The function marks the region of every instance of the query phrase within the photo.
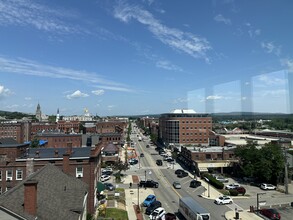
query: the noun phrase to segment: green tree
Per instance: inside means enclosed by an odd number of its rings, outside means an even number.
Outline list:
[[[39,147],[39,140],[36,138],[34,138],[31,142],[30,146],[31,148],[35,148]]]
[[[249,177],[254,177],[262,181],[270,182],[276,184],[279,178],[283,171],[284,165],[284,158],[282,150],[278,144],[271,144],[273,143],[266,144],[261,148],[257,148],[256,142],[248,142],[246,146],[240,147],[235,150],[235,154],[240,160],[240,167],[242,175]]]
[[[117,178],[120,182],[121,178],[121,172],[123,171],[127,171],[125,170],[129,169],[129,165],[127,161],[125,162],[124,162],[120,160],[117,161],[112,165],[113,169],[119,171],[115,174],[116,180]]]

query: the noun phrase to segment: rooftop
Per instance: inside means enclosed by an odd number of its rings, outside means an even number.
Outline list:
[[[31,180],[38,181],[37,190],[37,216],[39,220],[46,219],[62,219],[67,220],[79,219],[80,212],[82,212],[84,199],[88,189],[88,185],[82,181],[72,176],[65,174],[57,167],[51,164],[48,164],[31,175],[25,180],[21,182],[10,190],[4,193],[0,197],[0,209],[6,209],[23,217],[26,219],[32,220],[36,218],[24,212],[24,183]]]

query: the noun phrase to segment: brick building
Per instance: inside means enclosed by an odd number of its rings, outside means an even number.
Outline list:
[[[188,145],[192,144],[204,146],[209,146],[209,131],[212,130],[212,118],[207,114],[201,114],[197,113],[192,110],[174,110],[173,112],[169,113],[162,114],[159,119],[159,138],[162,139],[166,146],[175,145]]]
[[[68,143],[72,143],[72,146],[75,147],[81,147],[82,145],[82,135],[80,134],[74,134],[56,133],[38,133],[38,134],[34,136],[39,140],[49,141],[48,142],[48,143],[46,146],[46,147],[51,148],[59,148],[66,147]]]
[[[123,133],[124,130],[127,126],[127,121],[125,120],[107,120],[105,121],[98,121],[96,124],[96,133],[102,134],[105,133]]]
[[[64,148],[28,148],[29,144],[8,144],[2,143],[0,146],[0,184],[2,192],[9,190],[30,175],[49,163],[53,164],[64,172],[74,177],[78,178],[89,185],[89,188],[87,200],[87,209],[89,213],[94,213],[97,200],[96,193],[97,195],[97,189],[96,187],[100,176],[101,160],[101,153],[102,145],[101,143],[93,147],[74,147],[70,144]]]
[[[65,173],[52,164],[47,164],[25,179],[21,181],[11,190],[0,196],[0,217],[6,219],[24,219],[28,220],[41,219],[52,219],[75,220],[86,220],[87,214],[87,208],[88,185],[79,179]]]
[[[207,172],[209,167],[210,168],[219,168],[222,174],[225,167],[232,167],[234,163],[238,163],[238,159],[235,157],[234,153],[235,147],[224,147],[214,146],[212,147],[181,147],[181,151],[179,156],[178,159],[186,166],[191,170],[196,172],[199,176],[200,172]]]
[[[0,138],[12,138],[18,142],[19,143],[23,143],[31,140],[31,127],[30,122],[23,122],[12,121],[8,122],[1,122],[0,125]]]

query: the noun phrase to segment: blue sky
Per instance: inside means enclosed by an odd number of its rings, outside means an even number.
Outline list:
[[[293,87],[293,30],[293,2],[289,0],[266,0],[248,1],[226,0],[107,0],[88,1],[70,0],[65,1],[53,0],[0,0],[0,110],[34,113],[39,102],[44,114],[54,115],[59,107],[61,115],[81,115],[86,107],[91,114],[103,116],[116,115],[159,114],[179,108],[191,108],[198,112],[235,112],[244,111],[293,113],[293,99],[289,92]]]

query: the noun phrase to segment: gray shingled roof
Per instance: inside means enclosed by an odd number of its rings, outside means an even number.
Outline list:
[[[57,158],[63,158],[63,154],[67,153],[68,148],[30,148],[26,157],[27,158],[34,158],[36,154],[36,151],[39,151],[39,158],[45,159],[46,158],[56,158],[55,156],[55,150],[58,150],[58,156]],[[70,158],[79,157],[90,157],[91,149],[91,147],[75,147],[77,148],[72,148],[72,153],[70,156]]]
[[[111,143],[109,144],[108,145],[104,147],[103,152],[114,152],[118,151],[118,147]]]
[[[83,210],[83,206],[84,198],[88,190],[88,185],[82,181],[72,176],[65,174],[57,167],[51,164],[48,164],[31,175],[26,179],[10,190],[0,196],[0,208],[3,207],[29,220],[36,219],[24,212],[24,182],[34,179],[38,181],[37,190],[37,214],[38,220],[58,219],[67,220],[71,220],[78,219],[79,215],[77,212]]]

